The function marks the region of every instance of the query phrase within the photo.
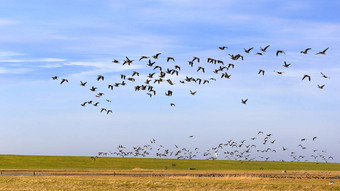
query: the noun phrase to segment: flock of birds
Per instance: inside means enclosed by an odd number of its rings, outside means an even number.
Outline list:
[[[186,159],[199,159],[214,160],[218,159],[242,161],[265,161],[274,160],[276,154],[279,158],[283,157],[287,159],[286,161],[303,162],[327,162],[334,159],[333,156],[328,155],[326,151],[318,148],[314,148],[318,143],[318,137],[315,136],[310,138],[301,138],[296,146],[292,148],[279,144],[278,142],[271,133],[266,134],[260,130],[256,136],[246,139],[237,141],[233,139],[227,140],[208,149],[202,151],[197,147],[193,148],[181,147],[175,144],[171,147],[167,147],[158,143],[155,139],[150,140],[151,143],[140,146],[133,146],[131,150],[122,145],[119,145],[114,152],[99,152],[97,156],[92,156],[91,159],[96,160],[97,157],[109,156],[109,155],[117,157],[132,157],[163,158]],[[194,136],[189,136],[188,139],[194,139]],[[283,162],[286,160],[280,160]]]
[[[145,63],[152,72],[142,75],[137,71],[133,71],[132,74],[120,74],[120,81],[107,84],[107,90],[112,91],[117,88],[128,87],[127,84],[141,82],[133,87],[135,91],[143,91],[147,96],[151,98],[161,93],[156,89],[158,84],[168,84],[170,88],[162,94],[169,97],[173,96],[173,85],[193,83],[200,85],[205,85],[217,80],[218,79],[231,79],[231,70],[235,67],[235,63],[231,63],[225,64],[224,61],[214,58],[207,58],[206,62],[214,67],[209,71],[212,67],[205,66],[204,68],[201,59],[201,58],[194,56],[192,60],[189,60],[187,66],[199,74],[211,72],[213,76],[202,78],[190,76],[185,76],[187,77],[177,80],[182,76],[179,76],[184,66],[175,64],[175,57],[166,57],[166,62],[174,65],[166,64],[167,65],[157,64],[162,56],[162,53],[158,53],[152,56],[142,56],[137,60],[140,62],[147,62]],[[112,102],[109,98],[105,98],[105,100],[86,100],[79,104],[84,108],[88,105],[92,105],[96,107],[102,105],[98,111],[103,112],[107,114],[113,113],[112,109],[109,109],[104,106],[103,102],[108,103]],[[88,87],[90,91],[94,93],[95,99],[104,97],[110,93],[105,93],[94,85],[88,86],[87,82],[80,81],[80,85],[83,87]],[[118,64],[129,66],[135,63],[137,61],[127,57],[122,62],[115,59],[111,62]],[[238,60],[243,61],[244,59],[244,55],[238,54],[228,54],[231,60],[235,62]],[[266,54],[270,45],[263,47],[265,48],[260,47],[260,51],[256,52],[255,55],[262,56]],[[60,85],[70,82],[65,78],[60,78],[57,76],[52,76],[53,80],[60,80]],[[308,74],[304,74],[300,79],[311,81],[312,77]],[[326,55],[326,53],[329,48],[327,48],[322,51],[316,52],[315,55]],[[244,47],[244,54],[250,54],[254,47],[246,49]],[[98,75],[96,79],[99,82],[104,81],[105,77],[102,75]],[[192,90],[190,89],[188,93],[193,96],[197,94],[197,90]],[[283,54],[287,54],[282,50],[276,50],[276,56]],[[301,54],[309,54],[310,48],[300,51]],[[291,64],[284,61],[282,66],[285,68],[289,68]],[[241,98],[241,104],[247,104],[248,100],[247,98]],[[261,75],[265,75],[265,69],[259,69],[258,74]],[[229,47],[223,46],[219,47],[220,51],[225,51]],[[318,89],[323,89],[326,84],[317,84]],[[328,79],[330,78],[320,71],[321,77]],[[273,71],[280,75],[284,73],[284,71]],[[175,107],[175,103],[172,102],[168,105]],[[144,75],[146,78],[142,79]]]
[[[227,64],[222,60],[210,57],[206,59],[206,63],[203,63],[202,58],[195,56],[184,65],[176,64],[175,57],[165,57],[166,64],[161,64],[162,52],[151,56],[141,56],[138,61],[144,63],[151,72],[144,72],[133,71],[128,74],[124,73],[120,74],[120,80],[106,84],[106,91],[113,91],[118,88],[129,87],[127,84],[133,84],[134,91],[139,92],[144,92],[146,96],[151,98],[159,94],[169,97],[173,96],[174,85],[189,84],[206,85],[218,80],[227,79],[231,79],[232,70],[237,67],[237,63],[243,61],[246,55],[252,53],[254,47],[249,48],[244,48],[244,55],[240,54],[228,54],[232,63]],[[286,146],[275,147],[276,141],[271,134],[264,135],[263,131],[259,131],[257,136],[238,142],[232,139],[201,152],[199,148],[181,148],[175,144],[173,148],[166,148],[165,146],[157,144],[155,139],[151,140],[150,144],[139,146],[134,146],[131,151],[122,145],[118,145],[116,152],[99,152],[97,156],[90,157],[94,160],[99,156],[113,155],[117,157],[158,157],[184,159],[188,159],[203,158],[209,160],[214,160],[220,158],[231,160],[247,161],[260,160],[272,160],[273,153],[278,153],[282,152],[287,154],[291,161],[304,161],[327,162],[334,158],[327,155],[326,151],[307,147],[304,143],[308,141],[314,142],[317,141],[317,136],[309,139],[304,138],[300,140],[300,144],[295,148],[288,149]],[[110,94],[101,89],[98,84],[94,84],[88,85],[88,81],[80,81],[80,86],[87,88],[94,94],[93,100],[86,100],[79,104],[83,107],[91,105],[95,107],[101,106],[99,111],[108,114],[113,113],[112,109],[105,108],[103,103],[111,103],[110,97],[105,97]],[[131,59],[126,56],[124,61],[113,59],[112,63],[129,67],[137,62],[137,60]],[[203,77],[197,77],[185,75],[180,75],[185,68],[189,68]],[[270,44],[252,54],[260,56],[267,55]],[[60,85],[70,82],[65,78],[61,78],[53,75],[52,80],[60,80]],[[161,90],[157,89],[160,84],[166,84],[170,89],[160,93]],[[97,83],[102,83],[108,80],[102,75],[98,75],[96,79]],[[300,79],[312,81],[312,76],[308,74],[303,74]],[[198,91],[194,89],[189,89],[187,93],[191,96],[195,96]],[[317,55],[325,55],[329,48],[324,49],[313,54]],[[284,50],[276,50],[275,57],[286,54]],[[310,54],[311,48],[299,51],[302,55]],[[249,98],[240,98],[240,104],[247,104]],[[258,75],[265,75],[266,71],[263,69],[258,69]],[[284,61],[282,67],[289,68],[292,64]],[[323,89],[326,84],[317,84],[318,89]],[[321,76],[326,79],[331,78],[320,71]],[[228,47],[222,46],[218,48],[224,52]],[[283,75],[284,71],[273,71],[279,75]],[[175,107],[176,103],[170,102],[170,107]],[[308,150],[310,154],[298,154]],[[260,142],[256,145],[255,140]],[[189,136],[189,138],[194,138],[194,136]],[[192,88],[196,86],[188,86]]]

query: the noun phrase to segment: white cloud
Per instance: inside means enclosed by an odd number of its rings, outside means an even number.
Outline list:
[[[0,26],[2,26],[11,25],[15,23],[13,20],[8,19],[4,19],[0,18]]]
[[[28,62],[61,62],[65,61],[65,59],[55,58],[41,58],[39,59],[8,59],[0,60],[0,62],[9,62],[13,63]]]
[[[20,74],[27,73],[35,70],[32,69],[26,68],[8,68],[0,67],[0,74]]]

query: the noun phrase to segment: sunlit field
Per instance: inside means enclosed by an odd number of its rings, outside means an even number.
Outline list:
[[[0,181],[0,190],[113,190],[227,190],[340,190],[340,163],[321,163],[258,161],[243,161],[203,160],[164,159],[138,158],[123,158],[99,157],[94,160],[89,157],[63,156],[34,156],[12,155],[0,155],[0,162],[1,176]]]

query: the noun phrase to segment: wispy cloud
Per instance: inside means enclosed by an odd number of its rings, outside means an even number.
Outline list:
[[[20,74],[27,73],[35,70],[28,68],[8,68],[0,67],[0,74]]]

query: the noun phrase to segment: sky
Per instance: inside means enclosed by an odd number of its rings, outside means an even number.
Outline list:
[[[50,1],[34,0],[28,2],[16,0],[0,1],[0,154],[59,155],[74,155],[91,156],[100,151],[114,151],[117,145],[144,145],[154,138],[163,144],[208,148],[230,139],[238,140],[247,139],[257,134],[259,130],[273,134],[280,144],[296,149],[302,138],[318,137],[316,146],[324,149],[333,156],[336,162],[340,162],[340,76],[340,17],[338,13],[339,1],[293,0],[282,1],[266,0],[218,0],[210,2],[199,0],[165,0],[153,1],[117,0],[113,1],[69,0]],[[137,62],[141,55],[151,56],[162,52],[157,62],[165,68],[176,64],[182,67],[179,77],[173,78],[176,86],[158,85],[159,95],[150,98],[142,92],[134,92],[134,83],[128,83],[127,87],[109,91],[106,87],[108,83],[120,82],[120,74],[131,75],[133,71],[141,72],[136,83],[144,81],[148,73],[153,72],[146,65],[147,61]],[[215,76],[212,72],[198,73],[187,65],[194,55],[201,58],[200,65],[211,71],[215,66],[205,62],[210,57],[236,64],[230,80],[218,78],[204,86],[190,83],[181,85],[177,80],[190,76],[209,78]],[[99,108],[88,106],[84,108],[80,104],[91,99],[95,100],[94,94],[87,90],[93,85],[106,92],[103,99],[111,99],[111,103],[101,102]],[[112,63],[113,58],[123,62],[126,56],[137,61],[129,66]],[[238,54],[244,55],[244,60],[232,61],[227,54]],[[59,81],[52,81],[52,76],[69,79],[69,83],[59,85]],[[262,56],[253,55],[266,45],[270,45],[266,54]],[[112,109],[113,113],[109,115],[98,112],[101,106]],[[171,87],[175,95],[169,98],[163,94]],[[301,80],[304,74],[310,74],[311,82]],[[242,48],[255,47],[250,54],[246,54]],[[165,62],[167,56],[175,57],[175,63]],[[88,88],[81,87],[78,81],[88,81]],[[98,74],[105,76],[104,82],[96,82]],[[300,50],[312,48],[307,55],[300,54]],[[288,69],[282,66],[284,60],[292,64]],[[326,55],[314,55],[328,47]],[[276,50],[284,50],[286,54],[275,56]],[[265,76],[258,75],[259,68],[266,70]],[[218,50],[218,46],[228,46],[225,51]],[[190,95],[189,90],[197,90],[196,96]],[[248,99],[247,105],[242,104],[240,99]],[[329,79],[322,78],[320,71],[327,75]],[[281,76],[273,71],[284,71]],[[326,87],[321,90],[317,86],[322,84]],[[170,107],[169,103],[175,103],[176,107]]]

